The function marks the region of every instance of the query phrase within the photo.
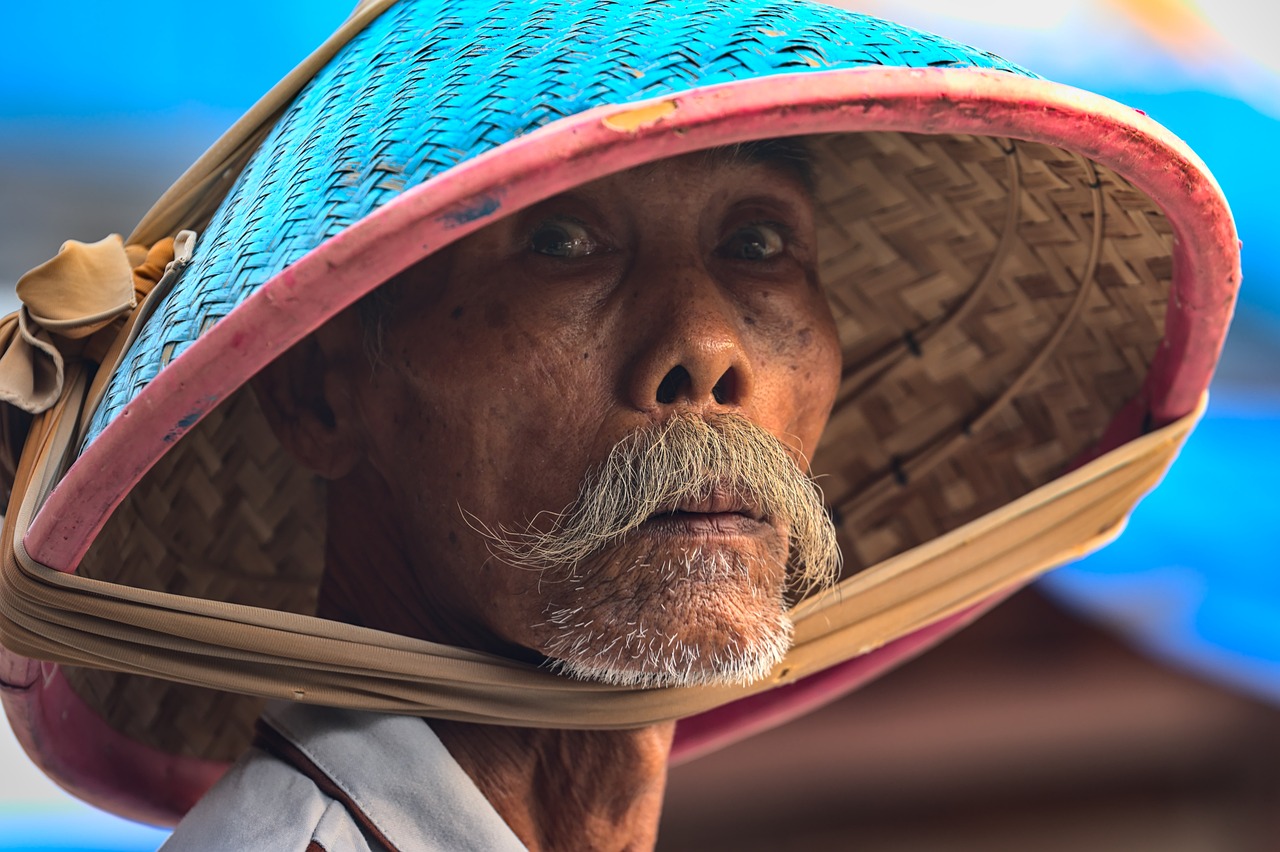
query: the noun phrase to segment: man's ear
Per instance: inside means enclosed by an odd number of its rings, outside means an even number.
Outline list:
[[[356,466],[363,454],[363,441],[353,389],[350,384],[351,352],[345,341],[351,330],[344,327],[356,320],[349,312],[340,316],[284,353],[255,376],[251,383],[261,408],[278,440],[300,463],[326,479],[340,479]]]

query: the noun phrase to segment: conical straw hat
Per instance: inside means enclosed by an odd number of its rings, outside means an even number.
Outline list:
[[[264,696],[461,719],[559,727],[625,727],[681,717],[676,754],[689,756],[806,711],[919,651],[1039,573],[1105,542],[1166,468],[1195,418],[1224,336],[1239,278],[1238,245],[1227,205],[1202,164],[1180,141],[1133,109],[1045,80],[985,52],[859,14],[798,2],[365,0],[342,30],[243,119],[161,199],[127,242],[145,247],[179,235],[167,273],[153,269],[139,307],[118,271],[140,266],[143,250],[76,247],[26,280],[16,347],[32,364],[24,381],[58,403],[42,408],[11,389],[4,424],[10,445],[27,436],[7,518],[0,610],[0,677],[11,722],[35,760],[64,786],[107,809],[159,823],[179,817],[244,746]],[[278,447],[245,383],[269,361],[399,272],[490,222],[586,181],[679,153],[774,137],[801,137],[814,155],[823,277],[844,347],[842,392],[814,464],[840,532],[847,573],[836,590],[796,604],[797,646],[769,679],[751,686],[636,691],[571,681],[506,660],[312,617],[324,548],[324,488]],[[51,316],[47,305],[85,286],[96,294],[76,316]]]

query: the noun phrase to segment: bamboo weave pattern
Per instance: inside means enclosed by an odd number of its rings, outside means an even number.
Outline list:
[[[987,68],[1034,76],[994,55],[864,15],[810,3],[715,0],[698,4],[641,0],[446,0],[428,3],[398,3],[354,39],[303,91],[253,158],[210,224],[190,223],[203,233],[191,266],[143,330],[111,382],[87,433],[87,446],[161,369],[275,274],[405,190],[482,153],[561,118],[603,105],[629,103],[703,86],[770,75],[875,66]]]

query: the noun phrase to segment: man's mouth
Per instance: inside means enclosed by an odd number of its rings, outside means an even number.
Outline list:
[[[754,534],[769,526],[763,513],[758,506],[738,496],[717,491],[703,497],[681,499],[668,509],[654,513],[645,522],[642,528],[675,534],[729,536]]]

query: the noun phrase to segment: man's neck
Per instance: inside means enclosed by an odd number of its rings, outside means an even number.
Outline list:
[[[674,723],[623,731],[582,731],[515,728],[433,720],[429,723],[454,758],[531,852],[551,852],[555,850],[599,850],[605,852],[652,850],[656,839]]]
[[[600,850],[608,852],[651,850],[655,842],[675,723],[624,731],[566,731],[478,725],[432,719],[429,724],[458,763],[525,845],[534,852],[561,850]],[[427,575],[407,557],[406,540],[379,480],[350,478],[330,485],[326,568],[317,613],[323,617],[457,646],[511,656],[513,649],[499,646],[435,597],[448,576]],[[425,586],[433,595],[413,593]]]

